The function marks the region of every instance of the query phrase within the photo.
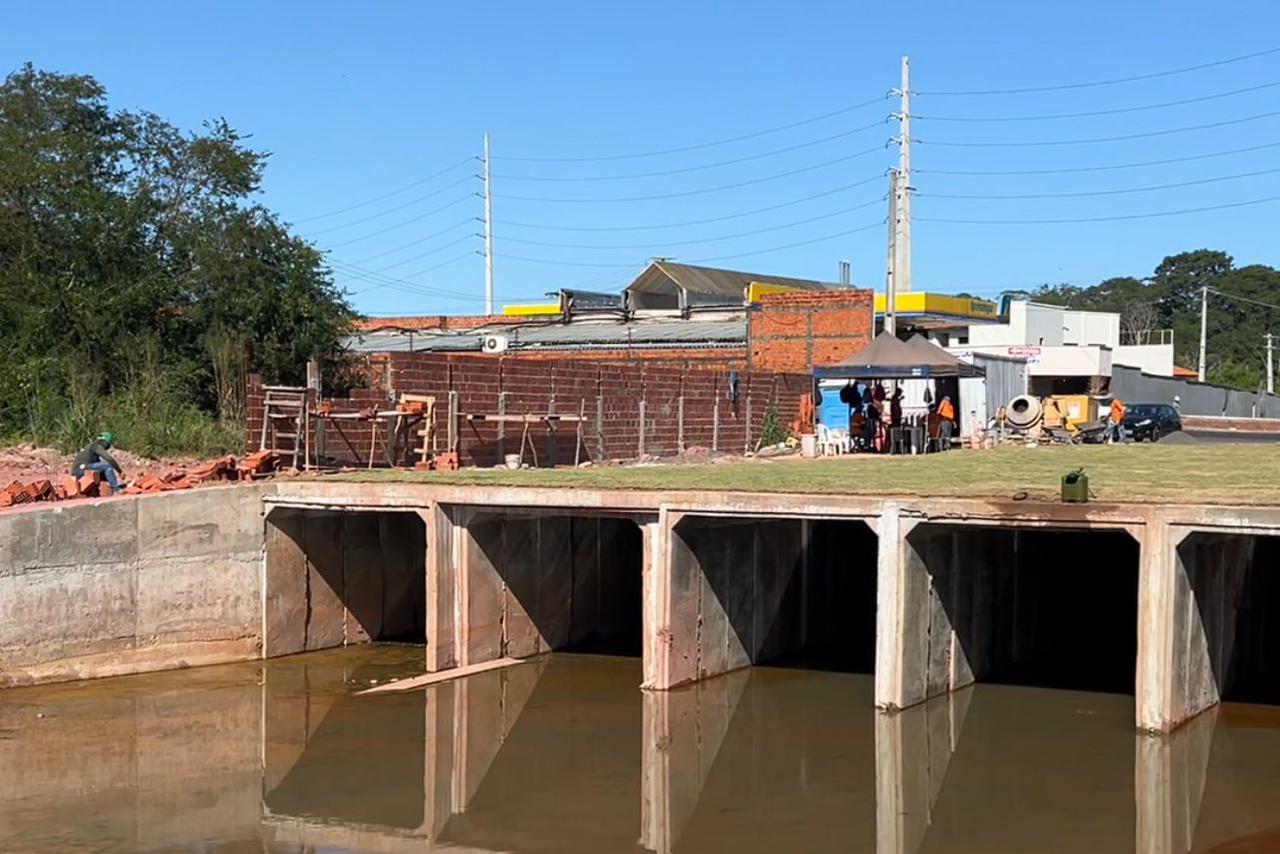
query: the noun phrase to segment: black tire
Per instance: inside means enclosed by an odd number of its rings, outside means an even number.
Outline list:
[[[1154,427],[1151,433],[1150,438],[1153,443],[1157,442],[1161,436],[1161,434],[1159,430]]]

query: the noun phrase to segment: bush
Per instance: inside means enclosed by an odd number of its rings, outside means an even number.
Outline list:
[[[775,406],[771,405],[765,409],[762,419],[761,428],[761,446],[775,445],[783,442],[788,438],[789,432],[781,422]]]

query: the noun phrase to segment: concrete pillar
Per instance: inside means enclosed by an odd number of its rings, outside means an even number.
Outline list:
[[[875,682],[875,705],[884,710],[902,709],[923,701],[930,696],[928,682],[929,645],[928,622],[931,585],[927,568],[906,537],[918,524],[918,520],[902,517],[899,505],[886,501],[878,523],[877,607]]]
[[[1240,607],[1248,574],[1254,561],[1255,538],[1249,535],[1197,531],[1186,526],[1170,525],[1157,510],[1143,530],[1140,579],[1139,656],[1136,685],[1137,727],[1148,732],[1167,732],[1219,702],[1230,676],[1229,670],[1235,649]]]
[[[681,554],[681,571],[677,574],[673,552],[674,528],[683,516],[663,508],[656,519],[642,524],[643,550],[642,585],[643,607],[643,688],[662,690],[697,679],[698,612],[696,606],[696,576],[690,571],[689,556]]]
[[[431,672],[449,669],[458,665],[459,651],[459,624],[456,613],[458,576],[456,550],[460,536],[450,512],[435,503],[419,513],[424,522],[427,540],[426,555],[425,613],[426,669]]]

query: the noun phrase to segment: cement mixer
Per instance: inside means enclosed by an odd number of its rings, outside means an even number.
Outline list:
[[[1012,398],[1004,408],[1004,420],[1006,425],[1014,429],[1026,432],[1039,426],[1043,417],[1043,410],[1039,399],[1033,396],[1024,394]]]

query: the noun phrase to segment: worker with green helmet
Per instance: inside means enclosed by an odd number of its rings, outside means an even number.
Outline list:
[[[101,474],[113,493],[120,489],[117,474],[124,475],[120,465],[110,454],[108,450],[112,445],[114,438],[111,432],[103,432],[99,436],[76,455],[72,467],[71,474],[78,478],[86,473],[95,471]]]

